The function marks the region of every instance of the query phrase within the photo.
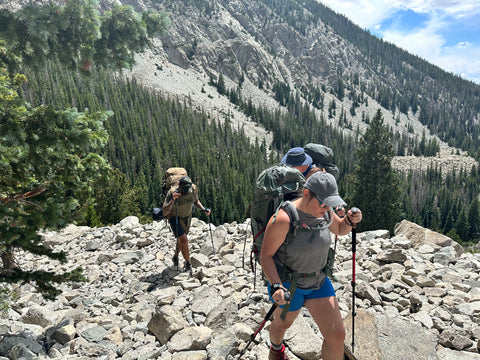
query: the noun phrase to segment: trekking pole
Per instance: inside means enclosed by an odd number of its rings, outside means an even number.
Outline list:
[[[355,309],[355,273],[356,251],[356,224],[352,222],[352,283],[351,281],[352,287],[352,339],[351,343],[352,351],[352,355],[354,352],[354,348],[355,344],[354,339],[354,322],[356,314]],[[352,207],[351,210],[354,215],[356,213],[360,210],[356,207]]]
[[[215,254],[215,252],[213,237],[211,227],[210,215],[208,215],[209,226],[209,230],[212,244],[212,249]]]
[[[179,250],[178,235],[179,226],[178,213],[178,205],[176,200],[175,199],[176,217],[176,230],[175,234],[176,238],[176,255],[178,258],[179,254]],[[179,263],[177,260],[177,271],[179,271]]]
[[[254,340],[257,334],[261,331],[265,324],[269,319],[270,318],[277,307],[276,303],[274,303],[269,310],[261,323],[255,332],[251,334],[250,339],[245,347],[241,352],[236,360],[240,360],[248,348],[249,346]],[[290,301],[290,294],[287,290],[284,294],[284,298],[286,301]]]
[[[335,234],[335,239],[334,250],[334,254],[336,254],[336,250],[338,238],[338,235]],[[342,206],[339,206],[336,208],[336,212],[339,212],[343,210],[343,207]],[[334,259],[332,262],[332,275],[333,273]],[[342,216],[342,219],[344,216],[346,215]]]

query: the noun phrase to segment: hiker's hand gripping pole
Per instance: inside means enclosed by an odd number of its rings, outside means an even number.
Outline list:
[[[352,339],[351,343],[352,351],[352,355],[354,352],[354,348],[355,344],[354,339],[354,322],[356,314],[355,309],[355,274],[356,252],[356,228],[357,224],[352,222],[352,283],[351,281],[352,287],[352,310],[351,308],[352,314]],[[355,215],[359,210],[357,207],[353,207],[349,210]]]
[[[274,303],[269,310],[260,325],[255,332],[251,334],[249,342],[247,343],[245,347],[241,352],[236,360],[240,360],[248,348],[249,346],[254,340],[257,334],[261,331],[265,324],[270,318],[277,307],[277,303]],[[286,291],[284,293],[284,300],[286,301],[290,301],[290,292]]]

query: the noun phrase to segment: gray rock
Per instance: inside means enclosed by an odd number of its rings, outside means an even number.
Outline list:
[[[62,284],[63,294],[52,302],[47,302],[27,284],[18,287],[19,300],[9,311],[6,319],[0,319],[0,355],[18,358],[99,359],[204,359],[233,360],[245,346],[270,307],[265,286],[257,270],[257,279],[249,269],[241,267],[249,222],[212,227],[218,251],[213,254],[208,224],[192,218],[190,250],[194,270],[192,274],[177,271],[171,265],[175,239],[163,221],[142,225],[134,218],[128,218],[120,224],[105,228],[76,230],[73,226],[67,233],[45,233],[51,245],[75,255],[76,264],[84,268],[91,282],[75,284]],[[358,234],[359,242],[356,265],[355,357],[368,360],[410,359],[413,352],[418,359],[470,358],[479,355],[480,331],[478,325],[480,310],[480,255],[458,252],[455,242],[408,223],[397,226],[399,233],[389,240],[386,230]],[[350,235],[338,237],[334,285],[347,332],[346,349],[351,352],[352,260]],[[318,359],[321,355],[322,337],[317,325],[303,308],[298,318],[286,334],[287,353],[293,360]],[[268,320],[245,354],[245,360],[268,357]],[[25,268],[55,266],[47,262],[33,263],[33,257],[18,257]]]

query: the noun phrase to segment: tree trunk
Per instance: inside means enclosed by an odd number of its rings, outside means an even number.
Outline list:
[[[9,251],[1,251],[1,256],[0,254],[3,264],[3,269],[7,270],[8,269],[12,269],[16,268],[16,260],[13,252]]]

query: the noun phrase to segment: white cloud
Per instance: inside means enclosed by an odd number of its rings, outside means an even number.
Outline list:
[[[327,0],[320,0],[320,2],[332,9],[338,13],[346,16],[353,22],[363,28],[370,28],[380,24],[387,18],[389,18],[396,10],[387,2],[383,0],[353,0],[349,1]]]
[[[400,30],[392,27],[381,32],[382,36],[385,40],[394,44],[404,49],[425,59],[430,59],[434,56],[440,56],[442,51],[442,47],[446,44],[446,40],[439,30],[445,27],[444,21],[433,16],[422,28],[417,28],[410,30]]]
[[[480,84],[480,59],[480,36],[465,40],[459,39],[456,44],[449,44],[446,37],[460,27],[467,28],[473,34],[480,33],[480,22],[478,18],[480,14],[480,0],[352,0],[348,1],[328,0],[318,0],[338,13],[343,14],[362,28],[372,29],[384,39],[448,71],[474,81]],[[408,24],[395,22],[395,13],[408,10],[427,16],[428,20],[421,24],[410,24],[410,29],[405,28]],[[384,21],[389,21],[388,27]]]
[[[476,83],[480,84],[480,45],[475,46],[468,46],[460,47],[456,46],[448,47],[444,47],[441,56],[437,57],[434,63],[446,70],[476,82]]]
[[[467,48],[472,47],[473,43],[469,42],[460,42],[455,45],[456,48]]]
[[[388,2],[394,7],[404,9],[409,9],[418,13],[431,13],[437,11],[441,11],[452,16],[459,17],[470,17],[480,13],[480,0],[392,0]]]

